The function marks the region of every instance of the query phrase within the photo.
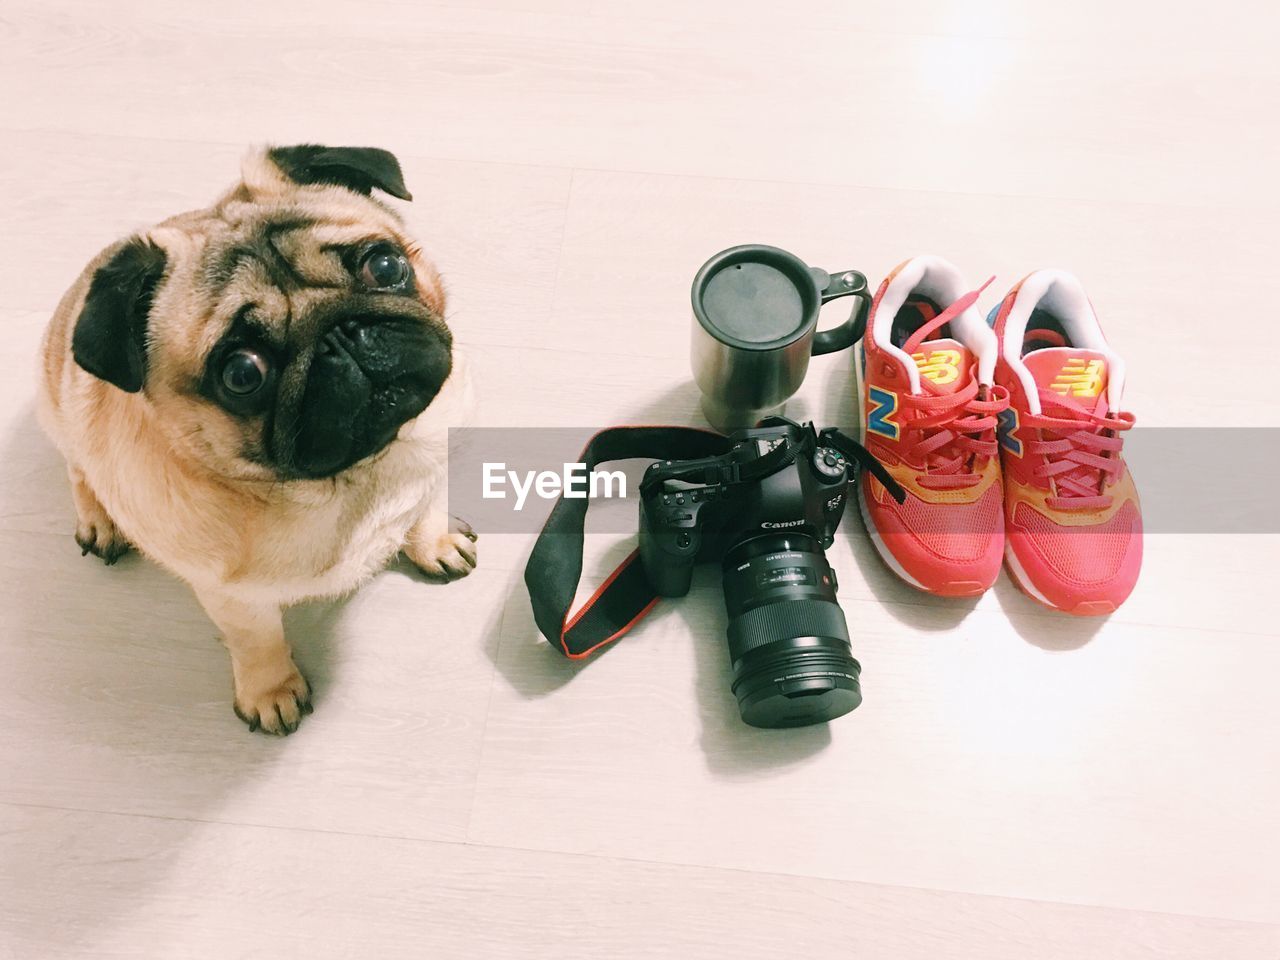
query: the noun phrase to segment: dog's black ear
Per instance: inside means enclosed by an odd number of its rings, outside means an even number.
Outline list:
[[[144,238],[133,238],[117,251],[93,276],[83,309],[73,331],[72,352],[77,364],[93,375],[130,393],[140,391],[145,383],[147,320],[153,295],[166,267],[166,254],[157,246]]]
[[[402,200],[411,200],[412,196],[405,185],[399,162],[393,154],[383,149],[363,147],[330,147],[308,144],[270,148],[268,155],[274,164],[293,181],[300,184],[336,184],[366,195],[376,188]]]

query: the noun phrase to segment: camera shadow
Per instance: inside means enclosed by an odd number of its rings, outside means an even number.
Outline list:
[[[525,699],[537,699],[552,694],[572,681],[583,667],[598,657],[608,655],[613,643],[582,662],[571,661],[551,646],[536,628],[523,580],[523,570],[533,542],[522,555],[505,603],[502,627],[485,649],[496,669],[506,682]],[[667,389],[637,407],[629,424],[664,424],[710,429],[701,414],[699,389],[691,379]],[[584,580],[601,580],[617,567],[637,545],[638,519],[637,528],[631,535],[622,537],[608,547],[603,556],[585,564],[582,572]],[[661,605],[635,629],[642,630],[671,613],[671,605]],[[595,429],[628,424],[586,424]],[[594,513],[588,512],[587,530],[590,535]]]
[[[569,660],[541,635],[535,621],[523,574],[532,546],[531,541],[516,570],[506,574],[512,580],[504,601],[500,625],[486,641],[485,651],[506,683],[525,699],[538,699],[552,694],[572,681],[582,669],[600,657],[607,656],[617,642],[611,643],[582,661]],[[636,549],[635,535],[617,538],[607,546],[602,554],[584,562],[582,583],[599,583]],[[671,613],[672,604],[661,604],[632,629],[638,633],[658,622]],[[588,531],[592,519],[588,516]],[[619,640],[625,642],[630,634]]]
[[[694,589],[680,602],[689,628],[696,666],[694,689],[702,730],[699,741],[708,767],[718,777],[748,779],[767,776],[802,763],[824,750],[832,739],[828,724],[773,730],[751,727],[742,721],[731,687],[732,675],[727,648],[727,622],[719,571],[715,564],[704,564],[694,572]],[[638,422],[664,422],[710,429],[701,408],[701,393],[691,378],[637,410]],[[803,395],[789,399],[783,414],[797,420],[813,419],[821,427],[820,416],[811,411]],[[835,360],[829,365],[848,371],[848,364]]]
[[[832,737],[826,725],[779,730],[755,729],[742,722],[731,687],[732,680],[726,638],[727,619],[719,579],[719,571],[715,564],[703,564],[694,571],[694,586],[686,597],[663,601],[628,634],[581,661],[571,661],[555,650],[537,629],[522,578],[513,574],[499,628],[486,640],[486,652],[503,681],[527,701],[554,695],[599,659],[610,656],[617,643],[642,642],[645,631],[662,631],[674,618],[692,645],[695,668],[691,694],[696,700],[701,730],[699,742],[709,769],[718,776],[746,779],[765,776],[803,762],[826,747]],[[614,569],[634,548],[634,540],[625,538],[611,545],[595,571],[586,571],[590,577]]]
[[[747,725],[741,718],[732,687],[732,673],[727,644],[727,617],[717,570],[713,564],[695,573],[695,586],[684,603],[685,608],[697,602],[696,610],[686,610],[695,663],[694,696],[698,705],[701,726],[700,745],[708,768],[714,775],[728,779],[758,779],[773,775],[806,762],[825,749],[833,741],[829,723],[782,729],[762,729]],[[843,717],[829,722],[843,722]]]
[[[806,761],[831,743],[831,734],[826,725],[776,730],[756,729],[742,722],[731,687],[732,679],[727,649],[726,619],[718,565],[706,562],[695,569],[693,588],[685,598],[664,600],[629,634],[617,642],[630,643],[648,630],[657,631],[668,625],[668,618],[678,618],[693,647],[695,665],[692,694],[696,699],[701,726],[700,745],[709,768],[717,777],[748,778],[766,776]],[[613,643],[581,662],[570,661],[554,649],[536,628],[522,577],[517,573],[507,597],[500,640],[487,649],[499,674],[520,696],[531,700],[553,695],[599,658],[610,656]],[[689,379],[637,406],[631,424],[665,424],[710,429],[700,408],[700,391]],[[592,559],[583,571],[584,579],[599,581],[625,559],[638,543],[634,533],[611,542],[603,556]],[[588,513],[587,530],[591,531],[591,517]]]

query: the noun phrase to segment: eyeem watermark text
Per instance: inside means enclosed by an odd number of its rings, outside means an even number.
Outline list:
[[[542,499],[554,500],[562,496],[575,499],[626,498],[626,475],[621,471],[589,471],[585,463],[565,463],[560,474],[550,470],[520,472],[507,469],[506,462],[484,462],[483,467],[482,498],[487,499],[507,499],[510,492],[515,494],[514,510],[521,511],[531,491]]]
[[[576,507],[589,506],[584,524],[588,532],[632,535],[637,531],[638,493],[650,458],[600,462],[594,470],[610,472],[606,494],[604,474],[593,483],[580,453],[601,428],[590,425],[571,428],[462,428],[451,430],[448,466],[448,512],[464,519],[481,533],[537,533],[567,487]],[[1123,456],[1140,495],[1144,535],[1181,534],[1280,535],[1280,510],[1276,509],[1274,477],[1280,476],[1280,427],[1147,427],[1139,426],[1125,433]],[[1204,463],[1231,463],[1232,489],[1224,496],[1220,473],[1184,469],[1189,449]],[[839,536],[864,536],[859,524],[846,515]],[[972,533],[972,521],[967,513],[954,521],[961,532]],[[1089,535],[1090,525],[1067,527],[1063,535]],[[1000,512],[992,523],[1004,523]]]

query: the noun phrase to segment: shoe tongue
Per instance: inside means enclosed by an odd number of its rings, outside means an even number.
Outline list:
[[[971,352],[963,345],[954,339],[945,338],[922,342],[911,356],[919,373],[922,388],[934,394],[952,394],[963,388],[968,382],[973,360]]]
[[[1088,410],[1106,409],[1106,392],[1109,372],[1105,356],[1098,351],[1067,347],[1050,347],[1032,351],[1023,357],[1023,361],[1038,386],[1078,402]]]

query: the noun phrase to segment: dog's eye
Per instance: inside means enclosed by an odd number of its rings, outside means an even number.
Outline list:
[[[378,247],[367,253],[361,264],[359,273],[361,281],[365,286],[374,289],[389,289],[401,286],[409,277],[410,269],[406,258],[397,251],[383,247]]]
[[[222,385],[231,395],[243,397],[254,393],[260,389],[266,381],[269,368],[267,360],[257,352],[246,348],[241,348],[232,352],[224,362],[221,374]]]

